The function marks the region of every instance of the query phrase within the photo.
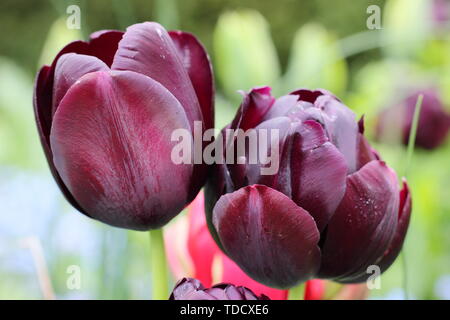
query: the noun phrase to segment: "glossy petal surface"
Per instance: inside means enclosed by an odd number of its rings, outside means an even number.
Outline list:
[[[112,70],[128,70],[143,74],[159,82],[171,92],[179,101],[186,112],[192,129],[194,121],[202,121],[202,114],[196,94],[187,71],[183,65],[182,58],[178,55],[178,51],[166,30],[162,26],[157,23],[151,22],[147,22],[129,26],[126,32],[121,40],[112,65]]]
[[[262,87],[253,89],[248,93],[244,93],[244,99],[234,119],[231,124],[230,129],[241,129],[245,131],[258,125],[263,119],[266,113],[268,112],[275,100],[272,96],[270,87]]]
[[[51,117],[51,95],[51,91],[46,92],[48,78],[51,68],[48,66],[43,66],[39,72],[36,79],[33,98],[33,102],[35,118],[37,124],[37,128],[40,139],[49,167],[51,173],[64,196],[71,205],[81,212],[85,214],[84,210],[80,207],[67,188],[62,180],[53,163],[53,156],[50,147],[49,137],[51,122],[50,115]]]
[[[379,264],[382,272],[388,269],[392,263],[393,263],[400,252],[408,229],[412,207],[412,200],[410,192],[406,181],[403,181],[403,188],[400,192],[400,204],[399,208],[397,229],[396,230],[395,235],[388,248],[384,253],[383,256],[377,264]]]
[[[54,117],[51,134],[51,145],[54,163],[65,184],[81,206],[94,218],[109,224],[116,226],[139,230],[160,227],[176,215],[183,207],[187,197],[189,180],[192,172],[191,165],[175,165],[171,160],[171,151],[174,144],[170,139],[172,130],[182,128],[189,130],[189,125],[182,107],[172,94],[157,82],[143,75],[132,72],[121,72],[114,71],[88,73],[70,88],[61,102]]]
[[[206,129],[214,127],[214,82],[211,63],[206,51],[200,42],[192,34],[180,31],[170,31],[169,34],[178,51],[178,54],[181,58],[182,62],[188,73],[196,93],[201,108]]]
[[[368,266],[376,263],[379,257],[384,253],[392,239],[397,226],[397,219],[399,203],[397,180],[395,173],[382,162],[376,160],[367,164],[362,169],[347,177],[347,188],[343,199],[332,218],[326,230],[325,238],[322,247],[322,264],[318,275],[322,278],[330,278],[342,282],[352,282],[358,280],[361,275],[365,274]]]
[[[222,196],[216,204],[213,211],[213,222],[226,253],[250,276],[257,281],[269,286],[281,288],[291,287],[302,281],[309,279],[316,271],[319,265],[320,257],[320,251],[317,245],[319,238],[319,233],[313,218],[306,211],[299,207],[285,195],[271,188],[260,185],[252,185]]]
[[[84,55],[72,53],[61,55],[56,65],[54,77],[52,107],[52,116],[56,111],[57,107],[67,91],[79,78],[88,73],[98,71],[105,71],[109,70],[108,66],[101,60],[93,56]]]
[[[334,213],[343,198],[346,188],[346,183],[347,165],[343,156],[333,144],[327,141],[321,125],[314,121],[309,120],[302,124],[295,135],[293,136],[291,160],[291,170],[292,200],[304,209],[308,211],[314,218],[320,233],[322,232]]]

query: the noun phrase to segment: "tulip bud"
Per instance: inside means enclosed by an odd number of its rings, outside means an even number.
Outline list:
[[[245,97],[235,118],[226,129],[252,129],[258,133],[264,130],[277,130],[279,138],[268,146],[248,142],[240,163],[233,162],[216,165],[207,186],[206,194],[206,213],[208,225],[215,240],[228,256],[253,279],[268,286],[287,289],[312,278],[330,279],[343,283],[364,282],[368,277],[367,268],[372,265],[378,265],[381,271],[386,270],[398,255],[407,230],[411,208],[411,199],[406,183],[400,192],[395,172],[384,163],[365,138],[363,120],[357,123],[353,112],[329,92],[322,90],[298,90],[275,100],[270,93],[270,87],[252,89]],[[260,154],[268,154],[278,149],[279,170],[275,174],[265,175],[261,169],[268,164],[250,164],[248,158],[252,148],[257,148]],[[238,138],[234,136],[221,151],[225,158],[232,150]]]
[[[235,286],[231,284],[219,284],[207,289],[198,280],[190,278],[182,278],[176,285],[169,299],[170,300],[271,300],[264,295],[258,296],[254,294],[251,290],[241,286]]]
[[[376,135],[378,140],[385,142],[400,142],[407,146],[408,143],[418,95],[423,93],[423,98],[416,135],[416,146],[426,149],[432,149],[436,148],[442,144],[447,136],[450,128],[450,115],[445,111],[441,100],[438,94],[435,90],[431,89],[412,94],[408,96],[400,103],[382,111],[378,119]]]
[[[177,129],[185,129],[193,133],[195,121],[200,121],[203,130],[213,127],[213,84],[212,73],[208,57],[202,46],[193,35],[177,31],[168,32],[157,23],[147,22],[130,26],[125,33],[118,31],[100,31],[92,34],[88,42],[78,41],[70,43],[60,51],[50,66],[43,66],[37,76],[34,95],[34,107],[39,134],[52,174],[68,201],[81,212],[90,217],[114,226],[139,230],[145,230],[161,227],[182,210],[186,204],[195,198],[206,177],[207,167],[203,164],[174,164],[170,155],[175,142],[170,140],[172,132]]]

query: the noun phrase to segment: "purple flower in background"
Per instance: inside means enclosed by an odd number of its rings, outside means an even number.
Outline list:
[[[205,288],[198,279],[184,278],[182,280],[178,281],[169,299],[172,300],[270,300],[267,296],[263,295],[259,296],[255,295],[250,289],[240,286],[235,286],[231,284],[217,284],[210,288]]]
[[[450,127],[450,116],[445,110],[442,102],[436,90],[432,89],[419,91],[409,95],[399,103],[386,109],[380,113],[377,125],[376,136],[379,141],[392,143],[401,141],[404,145],[408,144],[417,99],[420,94],[423,94],[423,98],[417,130],[416,141],[416,146],[426,149],[434,149],[441,145],[445,140],[448,134]]]
[[[214,90],[211,66],[206,51],[193,35],[179,31],[168,32],[157,23],[147,22],[130,26],[125,33],[118,31],[100,31],[92,34],[89,42],[79,41],[72,42],[63,48],[50,66],[43,66],[37,76],[34,95],[34,109],[40,137],[52,174],[69,202],[87,216],[118,227],[142,230],[161,227],[182,210],[196,195],[206,179],[207,167],[203,164],[174,164],[171,160],[171,151],[175,142],[171,141],[171,133],[176,129],[194,130],[194,121],[200,121],[203,131],[213,127],[213,98]]]
[[[440,26],[440,25],[444,25],[448,23],[450,16],[450,1],[446,0],[433,0],[432,3],[432,16],[435,23],[436,24]]]
[[[411,208],[411,198],[406,181],[400,191],[396,173],[383,162],[365,138],[363,121],[356,123],[354,113],[330,93],[323,90],[299,90],[277,99],[271,96],[269,87],[255,88],[246,94],[234,120],[225,129],[253,129],[258,133],[263,130],[278,129],[279,171],[272,175],[262,175],[260,168],[266,165],[249,163],[247,156],[251,150],[247,150],[242,163],[216,165],[212,176],[207,185],[206,196],[207,221],[212,235],[227,255],[237,263],[250,277],[266,285],[279,288],[288,288],[312,278],[325,278],[344,283],[354,283],[366,281],[368,277],[367,268],[371,265],[379,265],[381,273],[390,266],[400,251],[408,227]],[[222,150],[224,158],[231,149],[232,143]],[[272,152],[268,149],[262,153]]]

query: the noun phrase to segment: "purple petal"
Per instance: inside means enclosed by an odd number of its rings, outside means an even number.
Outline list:
[[[61,55],[56,65],[54,78],[52,106],[52,114],[54,114],[61,100],[67,91],[79,78],[88,73],[98,71],[105,71],[109,70],[108,66],[101,60],[93,56],[84,55],[72,53]]]
[[[374,264],[387,248],[393,237],[397,226],[397,219],[399,204],[399,198],[396,174],[381,161],[376,160],[366,164],[362,169],[347,177],[347,189],[344,197],[328,225],[322,240],[322,262],[319,274],[320,278],[330,278],[340,282],[350,282],[359,281],[361,276],[365,274],[368,266]]]
[[[347,165],[343,156],[339,151],[332,143],[328,142],[323,129],[321,125],[315,121],[309,120],[302,124],[299,129],[293,137],[291,160],[291,170],[292,200],[311,214],[315,220],[320,233],[322,232],[334,213],[343,198],[346,188]]]
[[[213,211],[213,222],[226,253],[251,277],[257,281],[269,286],[283,288],[291,287],[312,277],[317,270],[320,262],[320,251],[318,247],[319,233],[313,218],[303,209],[297,206],[293,201],[283,194],[266,186],[258,185],[252,185],[222,196],[216,204]]]
[[[341,201],[346,189],[347,166],[344,158],[334,145],[330,143],[322,127],[317,121],[309,120],[303,123],[291,122],[289,118],[283,117],[279,117],[264,122],[256,128],[257,130],[278,129],[280,137],[279,155],[279,171],[273,175],[261,175],[262,164],[247,165],[246,177],[249,184],[261,184],[266,185],[283,193],[290,198],[299,206],[309,212],[314,218],[320,232],[323,230]],[[267,154],[272,153],[269,148]]]
[[[298,97],[293,95],[285,95],[275,100],[272,106],[269,110],[264,117],[264,120],[268,120],[276,117],[287,116],[290,111],[297,105],[298,101]]]
[[[403,188],[400,192],[400,202],[398,214],[398,222],[396,231],[395,235],[388,248],[384,253],[380,261],[376,263],[380,266],[382,272],[388,269],[392,263],[393,263],[400,252],[408,229],[412,207],[412,202],[411,195],[405,179],[403,182]]]
[[[170,31],[169,34],[178,51],[178,55],[182,58],[182,62],[188,73],[196,93],[202,111],[203,119],[205,123],[205,128],[208,129],[214,127],[214,82],[211,63],[208,54],[200,42],[192,34],[180,31]]]
[[[347,162],[348,169],[348,173],[354,173],[357,169],[357,156],[356,152],[357,140],[357,136],[359,129],[353,112],[339,101],[336,97],[324,90],[308,91],[310,90],[298,90],[290,94],[299,95],[299,101],[303,101],[314,105],[311,107],[304,107],[303,111],[309,115],[309,117],[302,116],[304,120],[308,119],[318,121],[323,125],[330,140],[339,150],[344,156]]]
[[[207,289],[206,290],[199,280],[191,278],[183,278],[182,280],[178,281],[169,299],[170,300],[271,300],[265,295],[258,296],[249,289],[241,286],[236,286],[229,284],[221,283]]]
[[[125,32],[114,30],[101,30],[94,33],[90,35],[89,48],[89,53],[85,53],[96,57],[103,61],[107,66],[111,67],[115,55],[118,48],[118,45],[122,38]]]
[[[115,71],[107,72],[88,73],[68,90],[55,114],[50,137],[54,163],[63,181],[79,204],[91,217],[112,225],[132,229],[142,230],[161,227],[182,210],[186,202],[192,170],[192,165],[174,164],[171,159],[171,152],[175,143],[171,141],[171,133],[176,129],[189,129],[189,124],[183,109],[176,98],[166,89],[157,82],[143,75],[128,71],[122,72]]]
[[[36,77],[33,100],[35,118],[40,139],[49,167],[51,173],[64,196],[70,204],[82,213],[86,214],[73,197],[63,182],[53,163],[53,157],[50,149],[49,138],[48,136],[50,131],[51,121],[51,95],[51,91],[47,90],[48,78],[51,68],[48,66],[43,66]]]
[[[264,117],[271,107],[275,101],[274,97],[271,94],[271,87],[261,87],[252,89],[249,93],[244,93],[244,99],[234,119],[231,124],[230,129],[237,129],[239,128],[245,131],[256,126],[261,123]]]
[[[149,22],[145,23],[135,24],[129,27],[121,40],[112,65],[112,70],[128,70],[143,74],[159,82],[165,87],[178,99],[185,111],[189,120],[192,130],[194,121],[202,121],[202,115],[198,99],[188,74],[182,62],[182,58],[166,30],[159,23]]]
[[[123,32],[111,30],[104,31],[99,31],[91,35],[90,42],[79,41],[75,41],[68,44],[59,52],[53,61],[51,66],[44,66],[40,71],[36,80],[34,95],[35,95],[35,110],[39,115],[42,130],[42,134],[49,144],[49,137],[51,125],[52,112],[53,82],[55,69],[60,57],[68,53],[74,53],[95,56],[100,59],[110,67],[112,61],[109,57],[114,55],[117,49],[118,43],[122,37]]]
[[[357,170],[358,170],[368,163],[373,160],[379,160],[379,157],[376,152],[371,146],[366,138],[360,133],[358,135],[357,164]]]

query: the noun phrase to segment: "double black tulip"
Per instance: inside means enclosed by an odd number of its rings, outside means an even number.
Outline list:
[[[252,278],[268,286],[287,288],[311,278],[325,278],[344,283],[364,282],[372,274],[367,272],[369,265],[377,265],[382,273],[390,266],[399,253],[408,227],[411,208],[411,198],[405,181],[400,191],[396,173],[386,165],[365,139],[363,121],[356,123],[354,113],[331,94],[323,90],[299,90],[278,99],[273,98],[268,87],[252,89],[245,97],[234,120],[226,129],[260,130],[275,129],[279,130],[279,171],[273,175],[261,175],[260,165],[250,164],[244,156],[244,163],[216,165],[206,191],[207,220],[214,238],[227,254]],[[231,143],[221,151],[225,155],[230,149]]]
[[[424,149],[435,149],[444,143],[450,129],[450,115],[445,111],[444,106],[438,92],[434,89],[426,89],[409,95],[399,103],[388,108],[382,111],[378,119],[376,135],[378,140],[385,142],[400,142],[406,145],[408,144],[417,100],[421,93],[423,97],[416,134],[416,145]]]
[[[167,32],[160,24],[147,22],[130,26],[125,33],[118,31],[100,31],[91,35],[89,42],[77,41],[70,43],[60,51],[51,65],[42,67],[37,76],[34,95],[34,109],[42,144],[52,173],[65,196],[74,207],[88,216],[115,226],[140,230],[161,227],[182,210],[195,196],[204,183],[207,169],[205,165],[175,164],[171,161],[171,151],[175,142],[171,141],[171,133],[176,129],[194,130],[194,121],[200,121],[203,130],[213,127],[213,80],[209,59],[202,46],[193,35],[178,31]]]
[[[205,288],[198,279],[184,278],[182,280],[178,281],[169,299],[170,300],[271,300],[265,295],[258,296],[249,289],[241,286],[235,286],[231,284],[217,284],[210,288]]]

